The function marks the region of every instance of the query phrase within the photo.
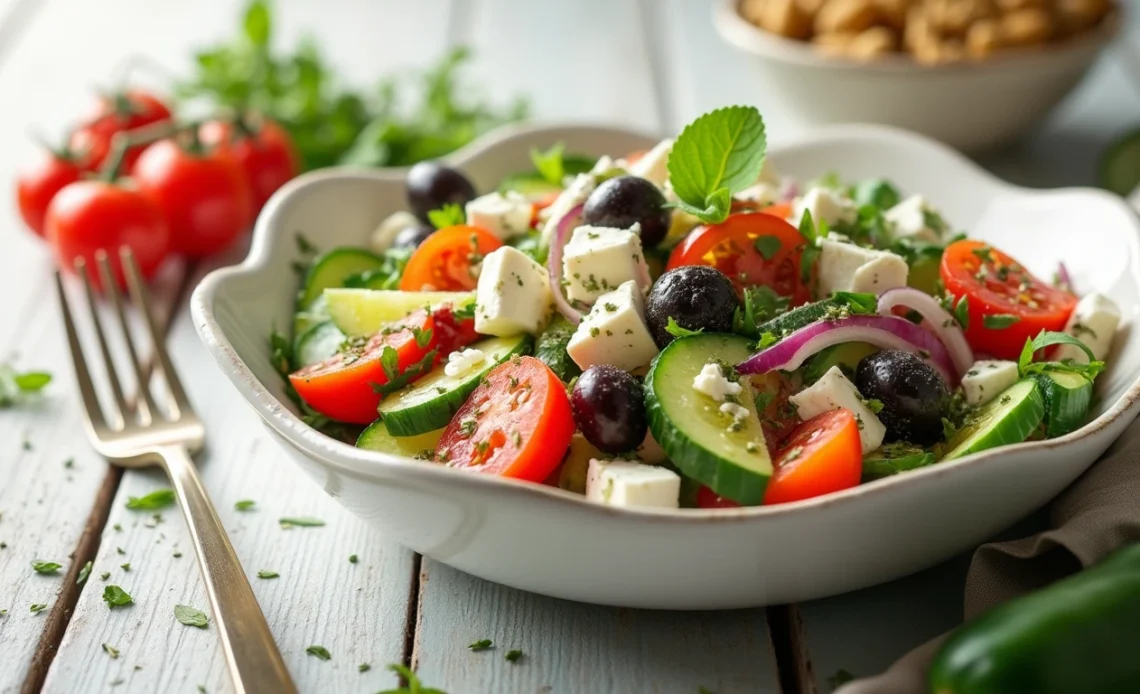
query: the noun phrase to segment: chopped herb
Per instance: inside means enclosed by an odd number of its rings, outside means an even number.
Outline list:
[[[31,563],[31,565],[34,571],[41,574],[55,574],[62,567],[59,563],[47,561],[36,560]]]
[[[433,329],[430,328],[425,330],[415,326],[411,328],[417,348],[423,349],[427,347],[431,340],[433,335]]]
[[[822,220],[816,225],[809,210],[805,209],[799,224],[798,230],[805,243],[802,250],[800,266],[800,279],[806,285],[812,284],[813,271],[821,252],[821,248],[818,243],[818,239],[827,236],[827,226]]]
[[[403,373],[399,373],[398,354],[392,346],[386,345],[381,353],[380,362],[386,378],[386,383],[370,383],[374,392],[382,396],[386,396],[402,388],[420,376],[431,370],[438,354],[438,350],[431,350],[418,362],[409,366]]]
[[[33,603],[30,607],[30,612],[34,614],[38,614],[47,608],[46,604]]]
[[[84,565],[77,576],[76,585],[81,586],[88,580],[93,566],[93,562],[89,560]]]
[[[129,562],[121,564],[121,568],[126,572],[130,572],[131,568],[131,564]]]
[[[491,639],[480,639],[468,645],[468,648],[473,651],[481,651],[490,649],[494,645]]]
[[[118,659],[120,655],[120,651],[115,647],[105,642],[101,644],[103,650],[113,659]]]
[[[670,315],[667,322],[666,331],[675,337],[683,337],[700,334],[703,330],[690,330],[680,326]]]
[[[358,665],[358,672],[362,673],[367,672],[372,669],[370,663],[362,663]]]
[[[186,605],[176,604],[174,608],[174,614],[178,622],[188,626],[192,626],[200,628],[206,628],[208,623],[208,618],[205,613],[192,607]]]
[[[173,490],[168,488],[154,491],[142,497],[129,497],[126,507],[132,510],[154,510],[167,507],[174,504],[176,498]]]
[[[100,574],[100,578],[103,582],[104,581],[108,580],[110,576],[110,572],[103,572]]]
[[[516,649],[512,649],[506,653],[505,658],[508,662],[514,663],[518,661],[523,655],[523,651]]]
[[[884,408],[884,404],[881,400],[873,398],[866,400],[866,404],[869,410],[877,415]]]
[[[173,558],[180,558],[184,555],[181,552],[176,550],[172,553]]]
[[[437,229],[441,229],[449,227],[462,225],[466,221],[464,208],[456,203],[446,203],[441,208],[429,211],[428,216],[430,222]]]
[[[325,647],[318,645],[311,645],[306,648],[306,653],[326,661],[331,660],[331,655]]]
[[[17,372],[10,364],[0,364],[0,408],[11,406],[20,402],[28,396],[41,390],[53,379],[50,373],[37,371],[23,372]]]
[[[787,311],[790,301],[790,297],[781,296],[765,284],[745,288],[743,295],[743,304],[735,310],[733,322],[733,332],[751,337],[759,337],[759,326],[781,314]]]
[[[962,295],[954,306],[953,315],[962,328],[963,329],[969,329],[968,296]]]
[[[257,573],[258,578],[265,579],[271,579],[279,577],[279,573],[275,571],[263,570],[259,570]]]
[[[303,233],[297,232],[295,235],[295,242],[298,252],[303,255],[310,256],[318,254],[320,250],[312,243],[311,243]]]
[[[459,434],[464,438],[468,438],[473,434],[477,427],[478,423],[474,417],[469,417],[461,420],[459,426]]]
[[[74,458],[68,458],[63,461],[63,466],[67,469],[74,469]]]
[[[765,260],[770,260],[782,249],[782,242],[778,236],[763,235],[755,238],[754,245],[757,251],[762,255]]]
[[[280,526],[284,529],[288,529],[294,527],[320,527],[326,525],[323,520],[311,517],[284,517],[279,519]]]
[[[234,508],[238,511],[248,511],[253,509],[256,503],[254,500],[240,500],[235,503]]]
[[[530,151],[530,158],[536,169],[545,181],[553,185],[561,187],[565,176],[564,153],[566,143],[558,142],[544,152],[532,147]]]
[[[352,554],[348,556],[348,561],[353,564],[357,564],[358,562],[358,557],[356,554]]]
[[[127,606],[133,604],[133,598],[125,591],[117,585],[107,585],[104,590],[102,598],[107,603],[108,607],[112,609],[116,607]]]
[[[120,523],[114,523],[113,528],[116,532],[120,532],[122,531],[122,527]]]
[[[986,329],[1004,329],[1009,327],[1020,321],[1020,317],[1009,314],[997,314],[995,315],[987,315],[983,316],[983,324]]]
[[[994,260],[992,254],[992,248],[984,245],[977,248],[972,249],[971,252],[972,253],[984,262],[988,262],[992,263]]]

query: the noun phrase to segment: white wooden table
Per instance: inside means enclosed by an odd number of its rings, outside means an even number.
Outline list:
[[[187,291],[208,267],[171,268],[161,298],[173,311],[169,346],[209,431],[209,448],[199,459],[201,470],[295,678],[304,692],[372,692],[396,684],[385,664],[410,663],[426,684],[451,692],[762,692],[831,691],[827,679],[841,668],[867,675],[958,619],[963,560],[894,583],[840,597],[787,607],[715,613],[670,613],[591,607],[540,597],[486,583],[412,554],[342,510],[287,462],[199,345],[186,310]],[[215,630],[184,627],[172,617],[175,603],[208,607],[179,512],[169,508],[160,519],[124,508],[127,499],[167,485],[158,474],[112,470],[87,446],[50,278],[50,256],[22,229],[7,191],[0,199],[0,360],[18,355],[18,365],[51,370],[58,376],[42,402],[0,414],[0,610],[0,692],[231,692]],[[798,129],[735,52],[720,42],[711,28],[706,0],[367,0],[279,1],[276,16],[282,42],[311,32],[349,78],[364,84],[386,69],[427,64],[449,45],[468,44],[476,50],[472,76],[495,95],[531,94],[537,118],[615,123],[669,133],[701,112],[726,103],[751,102],[761,107],[776,142]],[[145,54],[178,71],[187,68],[190,48],[234,32],[241,0],[185,2],[129,0],[0,0],[0,182],[9,187],[17,163],[32,153],[28,128],[56,134],[129,54]],[[1022,144],[985,161],[1000,174],[1034,186],[1090,183],[1096,155],[1110,137],[1140,120],[1140,97],[1120,55],[1113,54],[1049,122]],[[136,598],[133,607],[110,611],[101,599],[103,571]],[[327,521],[323,528],[280,529],[278,517],[312,515]],[[29,563],[38,558],[66,566],[57,577],[34,574]],[[472,654],[465,645],[481,637],[495,640],[499,650]],[[75,587],[75,575],[88,559],[95,567],[85,588]],[[316,643],[332,652],[330,662],[305,654]],[[256,499],[256,511],[237,512],[234,501]],[[509,647],[526,652],[516,665],[502,658]],[[277,579],[256,579],[258,570],[276,570]],[[50,605],[38,615],[28,611],[32,602]],[[106,642],[122,654],[113,659],[101,646]]]

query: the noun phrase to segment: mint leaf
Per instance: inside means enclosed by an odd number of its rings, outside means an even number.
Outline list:
[[[491,639],[480,639],[468,645],[468,648],[473,651],[481,651],[489,649],[494,645]]]
[[[279,523],[282,528],[301,527],[320,527],[326,525],[323,520],[311,517],[284,517],[279,519]]]
[[[402,373],[397,374],[396,370],[398,366],[396,359],[396,351],[387,345],[381,355],[382,366],[388,379],[386,383],[369,383],[375,393],[386,396],[404,387],[421,376],[429,372],[435,364],[438,353],[437,349],[429,351],[420,361],[411,365]],[[393,356],[390,362],[386,360],[390,349]]]
[[[34,603],[30,605],[30,612],[34,614],[38,614],[44,610],[49,606],[45,604]]]
[[[530,158],[539,174],[549,183],[561,187],[565,172],[563,157],[566,143],[558,142],[548,150],[544,152],[532,147],[530,151]]]
[[[667,322],[666,331],[675,337],[683,337],[700,334],[702,330],[690,330],[680,326],[670,315]]]
[[[263,579],[271,579],[279,577],[279,573],[274,571],[266,570],[259,570],[257,573],[257,577]]]
[[[312,645],[306,648],[306,653],[314,656],[326,661],[331,660],[331,655],[325,647],[318,645]]]
[[[120,651],[115,647],[105,642],[101,644],[104,651],[113,659],[118,659],[120,655]]]
[[[832,297],[837,300],[842,301],[846,304],[851,313],[865,315],[870,315],[878,313],[878,299],[876,295],[869,293],[861,293],[842,291],[833,292]]]
[[[514,663],[518,661],[523,655],[522,651],[518,649],[512,649],[505,654],[505,659],[509,662]]]
[[[167,507],[173,504],[175,500],[175,492],[171,489],[160,489],[141,497],[129,497],[125,507],[132,510],[153,510]]]
[[[31,563],[32,567],[35,572],[42,574],[52,574],[57,573],[62,566],[59,563],[36,560]]]
[[[429,221],[437,229],[441,229],[464,224],[466,220],[464,210],[460,205],[453,203],[447,203],[442,208],[428,212]]]
[[[1096,360],[1090,348],[1077,338],[1065,333],[1050,331],[1042,331],[1033,340],[1027,340],[1019,357],[1018,364],[1019,372],[1021,376],[1048,371],[1064,371],[1082,374],[1091,381],[1104,369],[1104,362]],[[1089,360],[1089,364],[1080,364],[1072,363],[1069,359],[1064,362],[1041,362],[1033,363],[1033,357],[1036,352],[1047,347],[1061,344],[1069,344],[1077,347],[1085,353]]]
[[[1010,314],[997,314],[995,315],[987,315],[983,316],[983,326],[988,329],[1005,329],[1020,321],[1020,317]]]
[[[174,608],[174,613],[177,620],[184,625],[202,628],[206,628],[208,621],[207,615],[203,612],[192,607],[178,604]]]
[[[104,590],[102,598],[108,605],[111,609],[122,606],[127,606],[133,604],[133,598],[125,591],[117,585],[107,585]]]
[[[256,503],[255,501],[251,500],[240,500],[235,503],[234,508],[239,511],[248,511],[253,509]]]
[[[728,216],[732,194],[752,185],[760,175],[766,151],[766,134],[762,116],[754,106],[732,106],[706,113],[687,125],[673,145],[667,164],[670,182],[680,201],[679,206],[707,222],[719,222]]]
[[[782,243],[779,237],[767,235],[769,236],[760,236],[755,239],[754,244],[755,248],[762,256],[766,260],[770,260],[782,249]]]
[[[963,329],[968,329],[969,325],[968,300],[967,296],[963,295],[954,306],[953,313],[954,317]]]
[[[87,561],[80,571],[77,577],[76,585],[81,586],[87,581],[90,575],[93,565],[93,561]]]
[[[19,389],[24,392],[35,392],[40,390],[50,383],[52,379],[52,374],[45,372],[26,372],[14,375],[14,381]]]

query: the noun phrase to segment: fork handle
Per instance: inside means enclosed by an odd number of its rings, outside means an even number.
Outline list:
[[[189,453],[182,446],[168,446],[159,450],[181,505],[203,576],[223,650],[238,694],[292,694],[297,691],[243,569],[216,512],[205,491]]]

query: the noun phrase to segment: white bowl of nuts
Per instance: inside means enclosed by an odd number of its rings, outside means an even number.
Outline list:
[[[765,88],[777,90],[795,115],[810,125],[843,122],[874,122],[915,130],[959,149],[976,152],[1014,140],[1064,98],[1079,82],[1121,27],[1120,10],[1109,0],[719,0],[714,6],[714,23],[722,38],[755,57]]]

